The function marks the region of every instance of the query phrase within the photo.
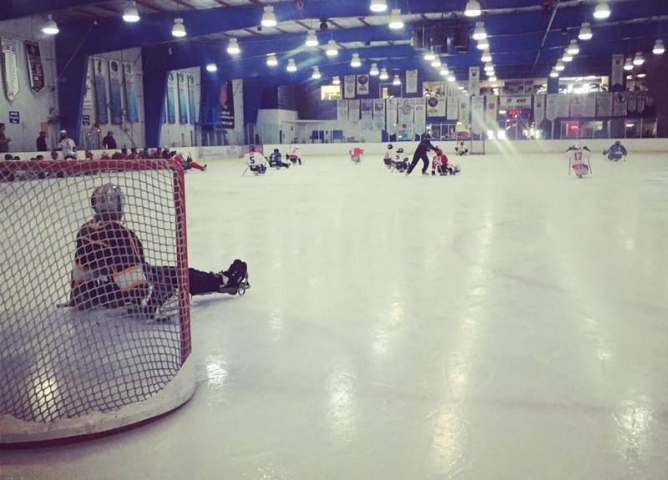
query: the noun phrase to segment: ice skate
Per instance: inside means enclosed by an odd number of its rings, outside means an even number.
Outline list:
[[[218,293],[225,293],[233,295],[237,294],[241,295],[245,294],[246,289],[250,288],[250,285],[248,281],[248,272],[246,263],[236,258],[228,270],[216,274],[221,280],[221,284],[218,289]]]

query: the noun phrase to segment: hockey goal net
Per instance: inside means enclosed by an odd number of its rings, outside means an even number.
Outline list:
[[[0,162],[1,249],[0,290],[0,336],[3,345],[0,355],[0,444],[29,443],[84,436],[122,428],[166,413],[186,402],[194,391],[194,371],[189,356],[191,349],[184,182],[181,166],[169,160],[144,160],[74,161],[16,161]],[[146,268],[161,266],[171,273],[170,297],[161,303],[158,316],[139,311],[128,304],[82,309],[70,306],[71,279],[79,230],[94,217],[90,198],[95,188],[106,184],[116,184],[124,194],[123,227],[134,232],[140,243]],[[95,257],[97,268],[113,259]],[[106,237],[98,237],[94,242],[104,243]],[[148,289],[154,288],[149,277]]]

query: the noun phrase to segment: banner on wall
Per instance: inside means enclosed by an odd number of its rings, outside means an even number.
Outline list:
[[[45,77],[41,54],[40,46],[38,42],[32,41],[24,41],[24,47],[26,55],[31,90],[35,93],[38,93],[44,89],[45,85]]]
[[[17,41],[11,38],[2,36],[0,38],[0,42],[2,54],[2,70],[3,82],[5,90],[5,94],[7,99],[10,103],[14,101],[20,92],[20,86],[17,57]]]
[[[504,83],[503,93],[507,95],[523,95],[528,93],[532,93],[530,87],[524,79],[519,79],[515,80],[506,80]]]
[[[125,89],[126,110],[127,122],[132,124],[139,122],[136,87],[133,64],[131,63],[123,63],[123,69]]]
[[[557,118],[568,118],[570,114],[570,96],[565,94],[558,94],[556,98],[557,99],[556,106],[556,114]]]
[[[415,134],[419,134],[426,132],[426,118],[425,99],[422,97],[412,98],[413,102],[414,116]]]
[[[403,98],[399,100],[398,108],[397,127],[397,133],[401,138],[412,139],[414,134],[414,109],[412,99],[408,98]]]
[[[373,120],[374,128],[381,130],[385,130],[385,99],[373,99]]]
[[[117,125],[122,124],[123,117],[122,100],[121,64],[115,60],[108,61],[110,89],[110,103],[111,123]]]
[[[192,124],[198,124],[197,107],[197,101],[195,93],[195,76],[192,74],[188,74],[187,77],[188,90],[190,122]]]
[[[635,114],[637,110],[637,99],[638,97],[637,92],[628,92],[627,95],[627,112],[630,114]]]
[[[367,75],[358,75],[356,76],[357,86],[357,95],[369,95],[369,76]]]
[[[646,100],[646,94],[643,92],[638,92],[637,103],[637,109],[638,113],[642,114],[644,111],[647,103]]]
[[[484,97],[477,95],[471,98],[471,129],[474,134],[479,134],[483,131],[485,124],[484,116],[485,112],[484,105]]]
[[[348,121],[348,102],[349,101],[341,99],[337,100],[337,120],[340,122],[344,121]]]
[[[454,96],[451,96],[447,98],[446,113],[447,120],[458,120],[459,116],[459,105],[458,98]]]
[[[627,112],[628,97],[626,92],[617,92],[613,94],[613,116],[617,117],[617,116],[621,117],[626,116]]]
[[[577,94],[571,95],[570,104],[570,117],[575,118],[579,118],[584,117],[585,107],[585,95]]]
[[[613,90],[624,90],[624,75],[625,73],[623,68],[624,64],[624,54],[616,54],[612,56],[612,62],[610,82],[610,88]]]
[[[537,127],[545,117],[546,98],[545,95],[534,95],[534,120]]]
[[[406,93],[418,93],[418,70],[406,70]]]
[[[222,128],[227,129],[235,129],[234,99],[233,81],[228,80],[221,83],[219,99],[220,115],[220,120]]]
[[[354,99],[355,97],[356,75],[345,75],[344,78],[344,99]]]
[[[182,124],[188,124],[188,103],[187,90],[186,77],[185,73],[181,72],[177,72],[177,86],[179,109],[179,122]]]
[[[423,88],[423,95],[430,97],[442,97],[446,96],[447,92],[446,86],[444,81],[426,81],[422,82]]]
[[[373,100],[369,99],[362,99],[361,102],[361,119],[362,129],[369,130],[373,128]]]
[[[94,58],[93,61],[95,95],[96,115],[97,123],[102,124],[109,124],[107,105],[107,89],[106,85],[107,81],[106,74],[105,61],[100,58]]]
[[[555,120],[557,117],[557,96],[560,94],[547,94],[546,99],[546,118],[551,121]]]
[[[498,98],[496,95],[486,95],[486,102],[487,106],[485,116],[485,120],[487,125],[491,128],[497,129],[497,124]]]
[[[426,104],[427,106],[426,111],[427,117],[445,117],[446,105],[446,98],[437,96],[431,96],[426,99]]]
[[[531,108],[532,103],[531,100],[531,95],[513,95],[511,96],[505,95],[500,97],[499,109],[504,109]]]
[[[360,110],[361,106],[360,104],[360,100],[348,100],[348,120],[351,122],[360,122]]]
[[[469,97],[465,95],[460,95],[458,99],[459,105],[459,112],[458,121],[462,122],[465,126],[470,124],[470,116],[469,109],[470,111]]]
[[[469,76],[468,91],[470,96],[480,96],[480,67],[469,67]]]
[[[82,108],[84,110],[92,110],[94,103],[94,82],[93,77],[94,63],[94,59],[91,59],[87,72]]]
[[[175,72],[169,72],[167,82],[167,123],[172,124],[176,124],[175,107]],[[221,92],[221,97],[224,89],[224,83]]]
[[[612,111],[613,95],[615,94],[604,92],[606,93],[596,93],[596,116],[601,117],[612,117]]]
[[[584,113],[585,117],[596,117],[596,93],[590,93],[585,95],[585,100]]]
[[[389,135],[393,135],[397,133],[397,120],[398,102],[398,98],[388,98],[386,105],[386,130]]]

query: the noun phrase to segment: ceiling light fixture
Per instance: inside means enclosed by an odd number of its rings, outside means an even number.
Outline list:
[[[309,30],[306,38],[305,45],[309,47],[315,47],[319,45],[319,42],[315,31],[313,30]]]
[[[567,52],[569,51],[567,49],[562,57],[562,60],[565,62],[570,62],[573,60],[573,56]]]
[[[646,77],[646,73],[639,73],[638,75],[637,73],[637,78],[644,78]]]
[[[336,86],[340,85],[341,83],[340,78],[338,76],[334,76],[332,79],[332,84]]]
[[[436,56],[433,50],[433,47],[424,54],[424,60],[428,61],[432,61],[434,60]]]
[[[558,78],[559,76],[559,72],[555,70],[552,70],[550,74],[550,77],[553,78]]]
[[[486,72],[493,71],[494,69],[493,65],[490,63],[486,63],[484,67],[484,71]]]
[[[59,33],[59,29],[57,24],[56,23],[53,19],[51,15],[48,15],[48,19],[47,21],[42,28],[42,32],[47,35],[55,35]]]
[[[351,63],[351,67],[356,68],[360,67],[361,65],[361,61],[358,53],[353,53]]]
[[[481,16],[482,12],[480,4],[477,0],[469,0],[466,5],[464,13],[466,17],[472,17],[470,18]]]
[[[487,34],[484,27],[484,23],[482,22],[476,22],[476,26],[473,33],[472,38],[475,40],[482,40],[487,38]]]
[[[634,66],[631,58],[627,58],[625,61],[623,68],[625,71],[629,71],[633,70]]]
[[[593,14],[594,18],[601,20],[607,19],[612,14],[608,5],[605,1],[601,1],[596,6]]]
[[[339,51],[338,46],[334,40],[332,38],[327,44],[326,51],[326,55],[330,57],[334,57],[338,55]]]
[[[217,65],[212,63],[206,65],[206,70],[209,72],[216,72],[217,70]]]
[[[377,13],[386,11],[388,7],[387,6],[386,0],[372,0],[370,6],[370,10]]]
[[[275,27],[277,24],[276,16],[275,15],[273,6],[267,5],[264,9],[261,21],[261,25],[264,27]]]
[[[483,53],[481,57],[481,61],[485,63],[493,61],[492,60],[491,52],[487,51]]]
[[[662,39],[657,39],[655,44],[653,48],[653,54],[658,55],[662,55],[665,51],[665,47]]]
[[[568,46],[566,50],[566,52],[573,56],[577,55],[578,54],[580,50],[578,44],[577,45],[577,40],[573,39]]]
[[[488,80],[491,82],[495,82],[497,81],[497,77],[494,75],[490,75],[492,76],[489,76]]]
[[[488,50],[490,46],[487,38],[486,38],[478,41],[477,45],[477,49],[482,50]]]
[[[314,79],[320,79],[322,76],[318,66],[314,66],[316,67],[313,67],[313,70],[311,78]]]
[[[442,65],[440,70],[439,73],[442,76],[448,76],[450,72],[449,71],[448,67],[444,65]]]
[[[440,67],[442,63],[440,58],[439,56],[435,56],[431,63],[431,66],[435,68],[439,68]]]
[[[377,63],[372,63],[369,74],[371,76],[378,76],[380,72],[378,68]]]
[[[278,61],[276,55],[274,54],[269,54],[266,61],[266,64],[271,67],[275,67],[278,65]]]
[[[386,68],[382,68],[380,74],[379,79],[382,80],[388,80],[389,78]]]
[[[449,83],[450,82],[455,82],[456,80],[456,78],[454,74],[450,74],[447,79]]]
[[[581,26],[578,37],[581,40],[585,40],[583,41],[589,40],[593,38],[593,33],[591,29],[590,25],[588,22],[584,22]]]
[[[392,84],[396,86],[401,85],[401,80],[399,76],[395,74],[394,77]]]
[[[185,37],[187,33],[184,24],[183,18],[179,17],[175,18],[172,30],[172,35],[177,38],[181,38]]]
[[[135,23],[140,20],[140,16],[135,1],[131,0],[126,5],[123,11],[123,15],[122,17],[125,22],[131,23]]]
[[[241,52],[237,39],[233,37],[229,39],[229,40],[227,48],[227,52],[232,55],[237,55]]]
[[[401,10],[399,9],[393,9],[391,13],[389,24],[389,28],[392,29],[400,29],[404,27],[404,23],[401,16]]]
[[[561,60],[559,60],[554,68],[556,71],[560,72],[565,70],[565,65],[563,61]]]
[[[633,60],[633,64],[636,66],[640,66],[644,64],[645,62],[645,60],[641,52],[636,52],[635,56]]]
[[[289,58],[288,63],[286,70],[289,72],[293,72],[297,71],[297,67],[295,63],[294,59],[290,59]]]

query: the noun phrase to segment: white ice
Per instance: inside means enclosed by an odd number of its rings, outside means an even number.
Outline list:
[[[245,166],[240,161],[211,164],[208,172],[187,174],[190,264],[196,268],[220,270],[238,256],[249,263],[251,287],[245,297],[209,296],[194,300],[193,331],[199,383],[195,397],[176,413],[134,431],[64,447],[0,453],[0,478],[135,479],[465,479],[469,480],[668,479],[668,160],[665,155],[631,154],[626,163],[610,164],[595,156],[592,175],[581,180],[568,175],[566,156],[489,156],[458,159],[463,171],[455,178],[411,177],[385,171],[380,158],[366,157],[359,166],[344,158],[306,158],[305,165],[259,177],[241,176]]]

